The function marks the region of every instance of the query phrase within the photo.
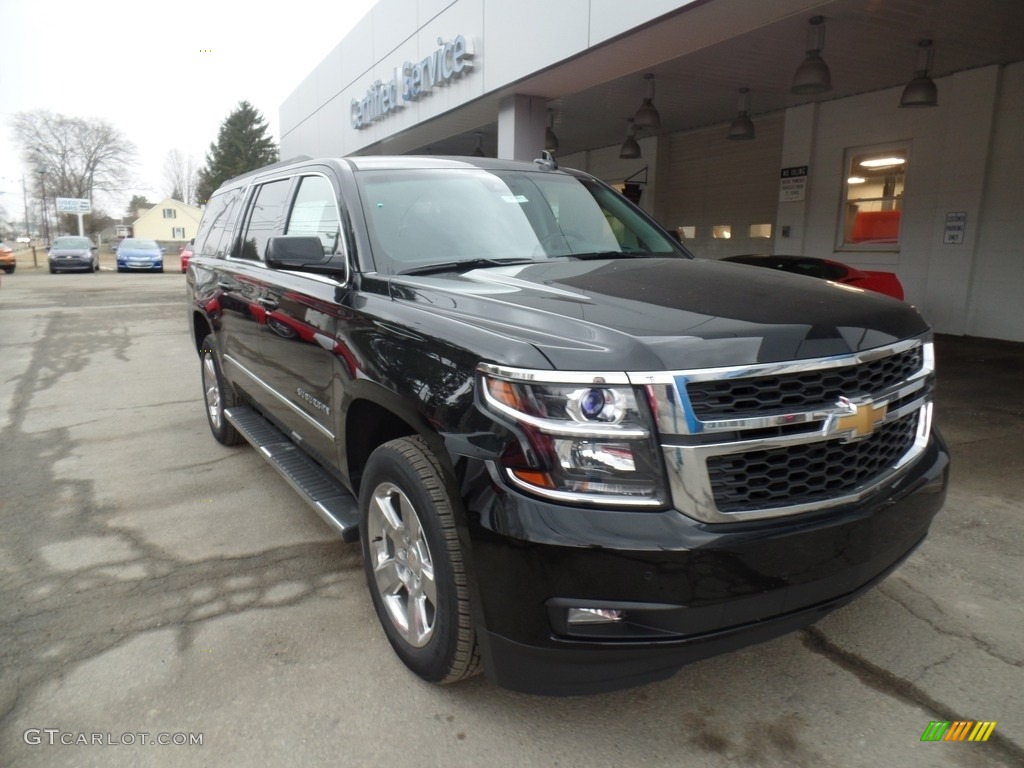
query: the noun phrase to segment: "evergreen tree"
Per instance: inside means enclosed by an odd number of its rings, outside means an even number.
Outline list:
[[[131,219],[138,218],[143,211],[139,209],[148,209],[153,207],[153,203],[148,200],[146,196],[135,194],[132,197],[127,207],[126,216]]]
[[[197,188],[197,197],[200,205],[204,205],[209,198],[224,181],[249,171],[257,169],[278,160],[278,149],[274,141],[267,133],[268,127],[261,113],[246,101],[241,101],[220,126],[217,141],[211,144],[207,154],[205,167],[200,170]]]

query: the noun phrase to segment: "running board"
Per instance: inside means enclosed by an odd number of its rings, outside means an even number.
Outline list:
[[[360,517],[358,503],[351,493],[280,431],[251,407],[239,406],[224,410],[227,421],[254,447],[346,542],[358,542],[359,534],[358,528]]]

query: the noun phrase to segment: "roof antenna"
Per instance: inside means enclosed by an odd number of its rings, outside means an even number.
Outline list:
[[[534,159],[534,161],[541,169],[551,171],[558,170],[558,165],[553,154],[547,150],[543,150],[541,158]]]

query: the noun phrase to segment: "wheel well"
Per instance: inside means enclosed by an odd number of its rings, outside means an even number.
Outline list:
[[[213,332],[204,316],[198,312],[194,312],[192,317],[194,330],[194,341],[197,352],[201,349],[204,338]]]
[[[346,450],[349,478],[354,492],[358,495],[361,477],[368,458],[377,447],[391,440],[411,435],[417,434],[417,430],[390,410],[368,400],[356,400],[348,408],[346,418]]]

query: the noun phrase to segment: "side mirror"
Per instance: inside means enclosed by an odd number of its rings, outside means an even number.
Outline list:
[[[166,248],[164,247],[160,247],[159,250],[161,254],[164,254],[166,252]]]
[[[89,248],[93,251],[99,250],[97,249],[99,248],[95,245],[93,245]]]
[[[270,238],[267,244],[265,258],[267,266],[278,269],[289,269],[325,273],[335,273],[345,271],[343,267],[339,268],[337,264],[332,264],[331,255],[325,255],[322,242],[318,236],[283,236]]]

